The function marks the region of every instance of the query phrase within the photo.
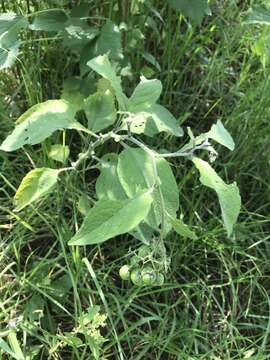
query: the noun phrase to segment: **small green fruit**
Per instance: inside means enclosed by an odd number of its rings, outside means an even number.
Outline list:
[[[138,285],[138,286],[142,285],[142,276],[140,271],[138,270],[133,270],[131,273],[131,281],[132,281],[134,285]]]
[[[139,248],[138,255],[140,258],[144,258],[148,256],[151,251],[150,247],[146,245],[143,245]]]
[[[119,274],[122,280],[129,280],[130,278],[130,267],[128,265],[124,265],[120,268],[119,273]]]
[[[149,268],[142,270],[142,276],[143,284],[146,285],[152,285],[154,284],[156,280],[156,276],[153,270],[154,269]]]
[[[138,257],[136,255],[132,257],[131,257],[130,261],[130,265],[133,267],[138,265],[138,261],[139,261]]]
[[[155,285],[156,285],[160,286],[164,284],[164,275],[162,273],[158,273],[156,276],[156,278]]]

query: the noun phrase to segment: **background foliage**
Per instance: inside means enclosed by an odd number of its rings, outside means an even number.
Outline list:
[[[66,246],[72,235],[71,229],[78,227],[94,196],[97,170],[84,167],[79,178],[71,175],[60,180],[60,190],[42,202],[19,213],[13,211],[12,198],[26,172],[35,167],[55,167],[56,161],[51,154],[53,143],[48,139],[43,145],[8,154],[0,151],[0,240],[0,357],[24,359],[89,359],[90,347],[93,358],[122,359],[267,359],[269,355],[269,215],[270,211],[269,172],[269,48],[268,11],[263,1],[217,1],[202,1],[196,12],[190,12],[186,1],[133,1],[130,8],[125,1],[89,1],[92,27],[100,30],[80,31],[80,41],[72,42],[72,38],[78,36],[73,26],[69,31],[51,32],[55,25],[52,20],[48,29],[43,27],[42,16],[32,22],[31,29],[18,32],[29,24],[22,20],[10,39],[1,37],[1,43],[10,49],[10,55],[0,53],[0,66],[18,57],[13,68],[1,71],[0,82],[1,98],[0,102],[1,142],[13,128],[13,122],[26,110],[37,103],[62,96],[74,98],[77,89],[88,89],[92,84],[64,80],[86,72],[85,60],[104,51],[104,37],[115,50],[113,56],[122,63],[125,89],[131,94],[141,75],[160,79],[163,85],[160,103],[170,109],[184,129],[190,125],[195,135],[207,131],[219,118],[236,140],[235,151],[231,153],[220,148],[215,167],[227,183],[236,180],[241,191],[243,206],[233,239],[228,240],[221,224],[216,196],[202,187],[192,165],[179,160],[171,161],[180,192],[180,207],[186,223],[194,225],[196,236],[191,239],[172,234],[165,243],[171,259],[170,270],[163,287],[137,288],[121,283],[117,269],[131,258],[139,243],[129,236],[119,237],[103,245],[77,249]],[[11,11],[24,15],[50,8],[72,9],[74,1],[2,1],[2,12]],[[164,134],[151,138],[151,145],[178,150],[180,140]],[[80,152],[79,144],[85,140],[82,135],[68,133],[66,141],[74,155]],[[103,39],[79,58],[76,46],[82,47],[97,36]],[[65,14],[54,11],[54,16],[66,22]],[[62,133],[53,138],[55,143],[62,143]],[[113,150],[108,142],[107,153]],[[113,42],[110,35],[114,31]]]

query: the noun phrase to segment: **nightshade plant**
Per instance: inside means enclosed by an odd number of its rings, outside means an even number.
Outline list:
[[[99,30],[90,29],[80,18],[76,19],[77,27],[72,19],[54,10],[50,10],[36,17],[31,26],[35,30],[51,30],[68,32],[70,44],[82,50],[84,61],[86,54],[82,47],[91,44],[91,54],[81,67],[81,73],[85,75],[91,71],[98,75],[94,93],[88,89],[86,77],[68,79],[65,84],[61,99],[51,100],[35,105],[20,116],[13,131],[1,145],[0,150],[8,152],[15,151],[27,145],[35,145],[41,143],[57,130],[66,129],[84,133],[89,139],[88,149],[80,154],[75,162],[70,162],[70,166],[57,169],[47,168],[35,168],[24,177],[14,197],[15,209],[20,211],[55,189],[59,176],[65,176],[69,172],[78,172],[85,162],[91,159],[101,171],[96,181],[96,201],[93,207],[87,211],[80,228],[69,241],[69,246],[77,246],[99,244],[116,236],[127,233],[145,244],[131,260],[131,264],[120,271],[122,279],[131,278],[134,284],[162,284],[169,265],[163,240],[172,230],[184,237],[196,239],[196,234],[179,218],[179,193],[176,181],[168,159],[177,157],[189,159],[200,173],[200,180],[202,184],[214,190],[217,194],[227,235],[231,235],[240,210],[241,199],[236,183],[228,185],[221,179],[209,163],[198,157],[200,151],[207,151],[211,162],[217,155],[211,141],[217,142],[230,150],[234,149],[233,139],[219,120],[209,131],[196,137],[187,129],[190,140],[175,152],[168,152],[150,147],[145,139],[153,137],[160,133],[164,132],[179,139],[179,144],[184,133],[174,116],[158,102],[163,87],[159,80],[142,77],[130,97],[126,95],[122,87],[121,79],[114,65],[120,52],[114,50],[120,48],[119,35],[113,25],[108,22]],[[7,39],[11,31],[12,36],[28,24],[24,18],[1,14],[0,19],[10,18],[0,29],[4,28]],[[65,144],[56,144],[51,147],[50,155],[53,159],[65,163],[69,160],[70,148]],[[105,148],[108,141],[117,143],[122,150],[118,153],[108,153],[99,158],[96,153],[97,149]],[[87,119],[87,127],[77,120],[76,114],[83,111]],[[141,273],[138,267],[140,263],[144,268]],[[73,25],[64,26],[70,20]],[[81,24],[85,25],[84,31]],[[109,43],[112,48],[108,49]]]

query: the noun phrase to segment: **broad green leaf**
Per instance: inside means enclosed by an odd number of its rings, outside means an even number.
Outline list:
[[[117,200],[128,199],[119,180],[117,173],[118,155],[114,153],[110,153],[103,156],[101,160],[100,167],[101,172],[97,179],[96,184],[96,193],[99,200],[104,199]]]
[[[91,203],[89,199],[86,194],[82,194],[79,198],[77,205],[77,207],[81,214],[85,216],[90,210],[92,208]]]
[[[225,128],[220,120],[218,120],[216,124],[212,125],[211,129],[207,132],[200,135],[191,140],[185,145],[181,148],[181,152],[183,152],[191,150],[194,146],[194,145],[198,145],[202,143],[207,139],[212,139],[231,150],[234,150],[235,146],[235,144],[231,136],[227,130]]]
[[[61,98],[73,104],[79,110],[83,109],[84,101],[84,99],[88,97],[90,94],[94,92],[94,85],[92,79],[86,78],[83,79],[79,77],[71,77],[64,80],[62,93]]]
[[[54,186],[56,185],[59,172],[60,171],[56,169],[44,168],[37,168],[30,171],[23,179],[14,197],[14,203],[18,212],[31,203],[42,197],[46,194],[51,191]]]
[[[11,67],[14,63],[17,58],[19,53],[19,49],[20,43],[16,42],[12,47],[6,48],[4,48],[0,43],[0,70]]]
[[[161,132],[166,132],[170,134],[178,137],[183,136],[183,131],[181,127],[177,123],[177,121],[173,115],[164,107],[158,104],[154,104],[145,110],[134,114],[129,117],[125,119],[125,122],[130,121],[131,124],[130,127],[131,132],[139,134],[144,133],[144,134],[152,137],[157,134]],[[123,129],[127,130],[127,126],[128,125],[124,124]]]
[[[20,29],[28,27],[28,23],[27,19],[20,15],[16,14],[12,12],[8,12],[6,13],[0,13],[0,35],[1,35],[6,32],[13,32],[19,33]]]
[[[69,146],[60,144],[56,144],[51,146],[48,156],[52,159],[59,162],[64,163],[65,163],[69,156],[70,152]]]
[[[177,121],[173,115],[164,107],[158,104],[154,104],[149,109],[148,107],[147,112],[150,116],[152,120],[152,122],[150,126],[151,128],[146,134],[153,136],[158,133],[161,132],[166,132],[171,134],[175,136],[183,136],[183,132],[182,128],[178,125]]]
[[[146,223],[144,222],[142,222],[135,228],[128,233],[145,244],[149,245],[153,236],[155,230]]]
[[[136,227],[139,223],[145,219],[150,209],[153,200],[150,191],[138,194],[134,198],[126,200],[99,200],[87,215],[81,227],[74,237],[69,241],[69,245],[80,245],[97,244],[119,235],[129,232]]]
[[[77,109],[80,110],[83,108],[84,101],[84,97],[82,93],[80,92],[81,80],[80,78],[72,77],[74,78],[69,78],[64,81],[63,86],[62,95],[61,93],[61,98],[69,102],[72,102]]]
[[[63,45],[66,46],[72,50],[76,51],[80,51],[99,34],[99,30],[94,27],[90,27],[86,21],[78,18],[70,18],[65,24],[65,28],[63,31]]]
[[[24,310],[24,318],[25,318],[32,322],[39,321],[44,315],[44,310],[46,302],[44,298],[39,294],[34,293],[25,305]]]
[[[4,14],[0,14],[0,70],[6,68],[11,67],[15,61],[19,53],[19,49],[20,43],[18,40],[18,35],[20,31],[28,26],[28,21],[22,16],[11,13]]]
[[[30,29],[37,31],[57,32],[64,29],[66,23],[68,19],[68,17],[65,11],[61,9],[49,9],[47,10],[43,10],[35,14],[34,17],[32,24],[30,25]]]
[[[114,153],[110,153],[103,156],[101,160],[100,170],[101,170],[100,174],[97,179],[96,184],[96,193],[99,200],[103,199],[118,200],[124,200],[128,199],[128,198],[119,180],[117,172],[118,159],[118,155]],[[147,244],[148,244],[153,234],[153,229],[146,224],[145,223],[141,223],[133,230],[129,232],[132,236]]]
[[[193,162],[199,171],[200,173],[200,180],[202,184],[215,190],[217,194],[221,208],[224,224],[229,237],[232,232],[234,224],[236,223],[240,211],[241,205],[241,199],[237,185],[235,183],[228,185],[220,178],[212,167],[206,162],[198,158],[193,158]]]
[[[92,137],[93,133],[89,129],[84,126],[79,122],[75,120],[71,122],[67,128],[68,129],[72,129],[83,132],[90,134]]]
[[[123,93],[121,85],[121,81],[120,77],[117,76],[115,71],[110,62],[107,55],[102,55],[104,56],[99,56],[95,58],[88,61],[87,65],[104,78],[110,81],[111,85],[115,92],[116,97],[120,106],[121,110],[126,110],[128,107],[128,100],[125,94]]]
[[[220,120],[218,120],[216,124],[213,125],[208,133],[207,132],[208,137],[214,140],[224,146],[233,151],[235,147],[234,141],[229,133],[225,128]]]
[[[70,124],[73,120],[77,109],[70,103],[64,100],[48,100],[48,101],[35,105],[21,115],[17,121],[16,126],[12,133],[6,139],[1,145],[0,150],[7,151],[13,151],[18,149],[27,144],[35,145],[41,142],[48,137],[55,131],[62,128],[68,128]]]
[[[70,12],[70,16],[73,17],[83,18],[88,16],[89,12],[91,8],[91,3],[86,2],[82,2],[82,3],[78,5],[74,5],[72,8]]]
[[[95,94],[91,95],[85,100],[84,104],[84,108],[88,122],[88,128],[94,132],[98,132],[106,128],[114,123],[116,119],[116,111],[113,94],[108,90],[105,92],[96,92]]]
[[[131,198],[139,191],[145,189],[151,189],[155,184],[160,183],[160,188],[162,195],[162,200],[158,189],[154,190],[153,195],[154,202],[153,200],[152,208],[146,220],[146,221],[151,227],[156,228],[160,225],[164,215],[166,233],[171,227],[168,216],[175,217],[179,206],[179,197],[178,188],[173,174],[169,164],[165,159],[159,158],[152,160],[150,155],[141,149],[131,148],[120,152],[117,170],[120,182],[128,197]],[[155,162],[158,176],[156,180],[153,161]]]
[[[264,7],[259,7],[259,6],[252,9],[250,9],[247,17],[244,22],[244,23],[249,24],[269,25],[270,25],[270,9],[268,9]]]
[[[80,75],[83,76],[84,76],[89,73],[90,69],[88,65],[89,59],[91,59],[95,58],[94,47],[95,44],[94,41],[90,41],[92,42],[89,42],[84,46],[80,52],[80,62],[79,66],[80,70]]]
[[[121,42],[121,34],[118,26],[113,23],[114,22],[108,21],[107,21],[105,25],[101,28],[101,31],[98,39],[95,45],[95,49],[94,50],[95,56],[100,55],[109,54],[110,59],[119,60],[123,59],[122,47]]]
[[[200,24],[205,14],[209,13],[209,9],[208,0],[168,0],[169,5],[174,9],[182,12],[184,16],[188,17],[196,24]]]
[[[111,85],[110,81],[104,78],[100,78],[97,82],[96,87],[97,87],[97,91],[102,92],[106,92],[108,90],[113,93],[114,93],[114,90]]]
[[[6,49],[14,47],[14,43],[19,41],[18,40],[18,36],[21,30],[26,28],[28,25],[28,21],[23,17],[19,16],[17,20],[18,21],[12,22],[12,24],[7,31],[3,31],[5,32],[0,31],[0,47]],[[1,21],[0,19],[0,23],[1,25]]]
[[[178,234],[185,238],[189,238],[193,240],[196,240],[197,238],[196,234],[180,219],[171,218],[170,220],[173,228]]]
[[[135,113],[144,110],[148,108],[152,105],[159,99],[162,89],[162,85],[160,81],[156,79],[148,80],[144,77],[142,76],[140,82],[135,89],[131,97],[130,98],[130,102],[129,111]]]
[[[53,298],[57,298],[63,302],[64,301],[65,303],[66,299],[67,298],[64,298],[68,293],[72,287],[72,283],[71,279],[70,274],[66,273],[52,282],[50,289],[48,289],[51,293],[53,297]]]
[[[207,132],[202,134],[195,138],[195,144],[199,144],[203,142],[204,140],[209,139],[209,138],[214,140],[220,144],[226,147],[230,150],[234,150],[235,146],[234,142],[231,136],[227,130],[225,128],[220,120],[218,120],[216,124],[212,125],[211,129]],[[193,140],[192,142],[191,140],[190,144],[194,144]]]

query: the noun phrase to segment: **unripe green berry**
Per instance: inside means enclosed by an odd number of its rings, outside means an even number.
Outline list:
[[[131,257],[130,261],[130,265],[133,267],[138,265],[138,261],[139,261],[138,257],[136,255],[132,257]]]
[[[128,265],[124,265],[120,268],[119,273],[119,274],[122,280],[129,280],[130,278],[130,267]]]
[[[156,280],[156,276],[153,270],[153,269],[149,268],[151,269],[144,269],[142,272],[142,276],[143,284],[146,285],[152,285],[154,284]]]
[[[158,273],[156,276],[156,278],[155,285],[162,286],[164,283],[164,275],[162,273]]]
[[[138,285],[138,286],[142,285],[142,278],[140,270],[136,269],[131,272],[131,281],[132,281],[134,285]]]
[[[138,255],[140,258],[144,258],[148,256],[151,251],[150,247],[146,245],[143,245],[139,248]]]

